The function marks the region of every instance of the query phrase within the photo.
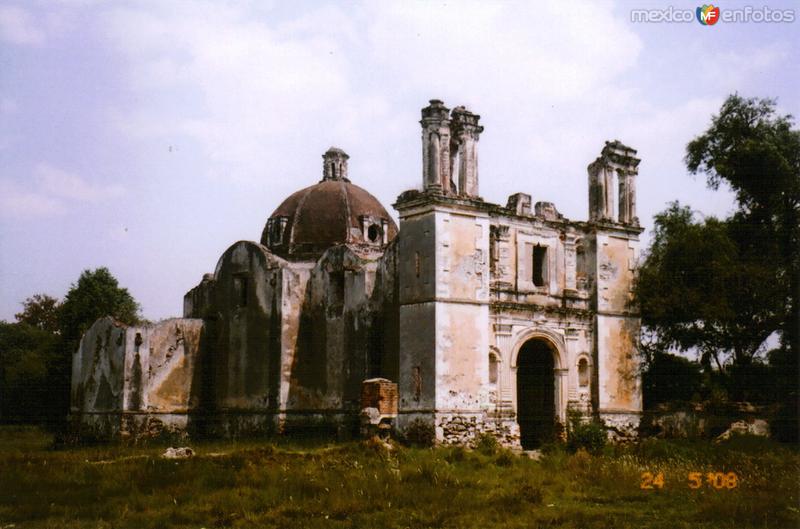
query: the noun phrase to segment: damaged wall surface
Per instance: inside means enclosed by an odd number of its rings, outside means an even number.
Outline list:
[[[198,363],[203,332],[203,321],[199,319],[168,319],[153,325],[127,326],[107,317],[96,321],[83,337],[79,348],[73,357],[71,397],[71,410],[79,432],[86,437],[124,439],[129,437],[156,436],[167,433],[183,435],[190,430],[189,415],[199,404]]]
[[[73,361],[72,413],[76,429],[102,437],[149,436],[161,431],[216,436],[293,432],[311,429],[344,434],[358,431],[366,383],[396,384],[395,411],[382,413],[399,435],[420,424],[432,428],[439,443],[468,443],[485,431],[509,446],[533,448],[562,434],[569,409],[603,419],[614,437],[634,436],[642,406],[638,364],[639,316],[631,295],[638,257],[640,228],[635,210],[636,151],[616,141],[606,143],[597,159],[588,166],[588,221],[567,220],[552,203],[522,192],[511,195],[505,205],[486,203],[479,194],[478,149],[481,132],[480,117],[461,106],[451,110],[435,99],[422,111],[422,188],[403,192],[394,204],[400,219],[399,230],[385,208],[369,192],[351,183],[346,152],[334,147],[323,154],[322,180],[289,196],[268,218],[259,241],[240,241],[225,250],[217,267],[184,297],[184,317],[137,328],[123,326],[108,318],[98,320],[84,337]]]

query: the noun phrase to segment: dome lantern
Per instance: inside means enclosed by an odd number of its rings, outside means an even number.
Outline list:
[[[323,181],[336,180],[343,180],[349,182],[348,177],[348,161],[349,157],[342,149],[335,147],[331,147],[322,155],[323,159]]]
[[[269,218],[262,233],[261,243],[277,255],[292,260],[316,260],[330,247],[341,244],[355,245],[375,249],[384,249],[397,235],[397,227],[387,211],[374,196],[348,179],[347,163],[349,156],[339,148],[331,147],[323,156],[323,179],[318,183],[300,190],[287,197]]]

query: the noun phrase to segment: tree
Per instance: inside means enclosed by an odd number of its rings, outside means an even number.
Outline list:
[[[655,217],[652,243],[639,273],[636,294],[641,306],[643,324],[648,330],[650,341],[646,350],[666,351],[672,348],[683,350],[696,349],[700,354],[702,363],[709,368],[712,360],[721,371],[729,360],[738,365],[749,363],[760,353],[765,340],[780,326],[783,295],[782,284],[774,280],[774,266],[768,260],[759,258],[737,244],[737,236],[749,228],[733,220],[722,221],[710,216],[698,222],[690,208],[675,202]]]
[[[0,322],[0,418],[5,422],[41,422],[52,416],[48,376],[48,370],[57,354],[59,337],[52,332],[23,323],[13,323]]]
[[[686,165],[692,173],[705,173],[709,187],[716,189],[723,182],[728,183],[736,194],[739,210],[735,216],[738,223],[758,232],[759,242],[751,238],[739,239],[739,243],[754,242],[772,244],[778,249],[775,256],[770,253],[769,258],[777,258],[774,279],[786,285],[782,296],[784,307],[780,328],[783,348],[795,350],[795,357],[800,349],[798,327],[800,315],[800,131],[793,129],[792,115],[777,115],[774,99],[743,98],[737,95],[730,95],[724,103],[718,115],[713,116],[711,127],[687,145]]]
[[[661,353],[655,355],[648,364],[648,368],[643,374],[642,382],[646,408],[651,409],[661,403],[676,401],[690,401],[701,392],[702,378],[700,365],[684,357],[667,353]]]
[[[37,328],[43,330],[53,333],[59,333],[59,319],[60,303],[57,299],[46,294],[36,294],[26,299],[23,303],[23,311],[14,315],[18,322],[27,324]]]
[[[125,287],[120,287],[118,281],[107,268],[102,267],[92,271],[86,270],[82,273],[77,282],[72,284],[65,298],[61,308],[59,325],[62,335],[67,342],[73,342],[77,347],[77,342],[85,331],[98,319],[105,316],[110,316],[119,321],[126,324],[136,324],[140,321],[138,304]]]
[[[126,324],[139,324],[139,306],[127,289],[122,288],[106,267],[93,270],[85,270],[71,287],[61,305],[56,298],[42,294],[33,295],[23,302],[23,311],[16,315],[17,323],[0,322],[0,418],[4,421],[27,422],[45,422],[56,428],[63,427],[68,410],[72,357],[78,346],[80,338],[96,319],[109,315]]]
[[[800,349],[798,327],[800,320],[800,131],[793,129],[793,117],[777,113],[775,100],[729,96],[707,130],[688,144],[685,160],[689,172],[706,174],[708,186],[715,190],[725,182],[736,194],[737,211],[727,219],[697,219],[689,208],[675,203],[655,217],[654,238],[637,280],[636,295],[641,304],[646,340],[642,348],[647,363],[673,348],[698,351],[706,372],[706,383],[724,387],[732,397],[763,401],[777,400],[781,403],[780,437],[787,440],[798,438],[798,381],[800,377]],[[782,347],[767,354],[768,364],[763,363],[768,337],[777,333]]]
[[[85,270],[80,276],[77,283],[73,283],[65,297],[59,313],[59,325],[61,340],[58,357],[51,365],[48,375],[53,397],[53,408],[59,418],[65,418],[68,412],[72,356],[79,346],[80,338],[97,319],[106,316],[110,316],[123,323],[131,325],[139,323],[139,305],[125,287],[120,287],[118,281],[107,268],[101,267],[93,271]]]

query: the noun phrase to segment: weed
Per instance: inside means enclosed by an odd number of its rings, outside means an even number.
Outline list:
[[[480,434],[476,437],[475,444],[475,449],[481,453],[488,456],[495,455],[501,448],[499,443],[494,435],[486,432]]]
[[[118,528],[207,527],[235,528],[315,527],[443,527],[484,528],[495,527],[614,528],[681,527],[706,529],[732,527],[799,527],[797,476],[800,472],[799,450],[762,439],[736,438],[717,444],[694,441],[651,440],[594,454],[582,448],[572,453],[558,446],[549,447],[538,462],[501,448],[470,450],[460,447],[416,448],[388,447],[373,441],[334,444],[286,439],[194,442],[195,457],[179,461],[161,459],[163,447],[106,445],[48,450],[48,438],[38,430],[0,430],[0,527]],[[688,472],[735,472],[740,480],[736,489],[717,490],[706,483],[696,491],[687,487]],[[664,473],[663,490],[641,490],[641,472]]]

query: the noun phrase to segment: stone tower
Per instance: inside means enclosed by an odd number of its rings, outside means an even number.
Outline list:
[[[416,418],[436,426],[438,440],[442,438],[442,426],[454,415],[479,417],[488,397],[481,392],[489,369],[484,357],[489,348],[489,214],[478,194],[477,147],[480,132],[479,117],[460,106],[450,113],[441,101],[433,100],[422,111],[423,191],[403,193],[395,206],[399,213],[402,235],[398,249],[400,340],[401,346],[399,389],[401,395],[399,425],[402,429]]]
[[[595,400],[598,414],[610,426],[625,430],[638,423],[638,414],[642,408],[640,380],[637,375],[640,321],[637,307],[633,306],[633,285],[639,253],[639,235],[641,231],[635,208],[635,183],[640,159],[636,157],[637,151],[616,140],[606,143],[599,157],[588,166],[589,180],[589,220],[593,227],[594,245],[593,273],[596,280],[592,295],[592,308],[595,314],[594,362],[597,367],[597,380]],[[618,184],[618,205],[615,219],[613,184],[615,176]]]

